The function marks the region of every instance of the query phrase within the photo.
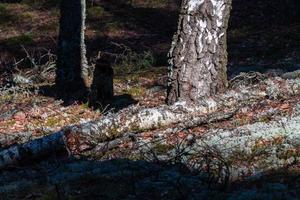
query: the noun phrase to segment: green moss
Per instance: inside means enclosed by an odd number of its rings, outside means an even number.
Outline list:
[[[53,21],[54,22],[52,22],[45,24],[41,25],[38,29],[41,31],[54,31],[58,29],[58,23]]]
[[[7,128],[8,127],[14,126],[13,125],[17,122],[14,120],[12,120],[6,123]]]
[[[134,87],[130,88],[127,90],[125,92],[133,96],[134,97],[143,97],[146,93],[146,89],[142,87]]]
[[[251,162],[253,160],[253,156],[252,154],[248,154],[245,152],[238,149],[234,151],[233,151],[229,157],[228,157],[226,161],[229,165],[233,165],[241,161],[246,162]]]
[[[33,12],[25,11],[27,12],[23,12],[21,15],[21,18],[24,19],[26,19],[26,21],[32,21],[34,17],[34,13]]]
[[[242,118],[234,121],[234,126],[236,126],[236,127],[244,125],[249,123],[247,119],[246,118]]]
[[[24,45],[31,44],[33,41],[34,35],[32,34],[21,34],[21,35],[9,38],[6,40],[6,44],[9,45]]]
[[[107,23],[105,26],[105,30],[109,32],[117,32],[121,30],[122,28],[123,30],[124,25],[119,22],[110,22],[112,23]]]
[[[133,73],[126,73],[120,66],[114,69],[115,73],[114,84],[128,84],[128,81],[130,81],[130,85],[140,85],[141,81],[141,78],[143,78],[153,81],[157,79],[157,77],[160,77],[166,74],[167,73],[167,69],[165,66],[159,67],[152,67],[140,70],[138,70]],[[146,92],[147,88],[146,84],[144,89]],[[151,82],[149,82],[149,85],[151,85]],[[123,90],[122,93],[124,92]]]
[[[134,123],[130,125],[130,129],[131,131],[136,133],[141,132],[146,130],[144,129],[142,129],[135,121]]]
[[[108,136],[109,134],[109,138],[114,139],[112,138],[117,138],[120,134],[117,127],[113,126],[108,130],[107,131]]]
[[[127,80],[129,80],[134,84],[138,84],[140,81],[140,74],[136,73],[138,74],[132,74],[128,75]]]
[[[92,6],[94,7],[89,7],[87,10],[87,19],[90,20],[96,20],[100,19],[106,14],[104,9],[100,6]]]
[[[146,70],[149,72],[151,67],[155,64],[155,59],[153,54],[151,51],[147,51],[140,53],[134,51],[130,49],[128,49],[128,51],[123,55],[119,57],[117,62],[113,67],[116,75],[132,74],[132,73],[136,74]]]
[[[168,144],[157,143],[153,148],[154,151],[158,154],[165,154],[169,152],[169,151],[173,149],[173,146]]]
[[[60,121],[59,119],[54,117],[49,117],[51,118],[48,118],[45,125],[49,127],[54,127],[58,125]]]
[[[271,121],[269,120],[271,120],[269,116],[262,116],[259,121],[262,122],[267,123]]]
[[[3,102],[4,103],[8,101],[10,101],[15,97],[13,95],[9,94],[5,95],[1,95],[0,98],[0,106]]]

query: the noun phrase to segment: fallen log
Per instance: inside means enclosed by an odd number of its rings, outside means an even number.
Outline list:
[[[64,151],[69,153],[69,155],[84,155],[93,154],[97,153],[100,154],[110,149],[115,148],[119,144],[123,143],[125,139],[126,140],[130,140],[132,135],[136,134],[139,131],[123,133],[123,137],[111,138],[111,141],[107,140],[98,140],[98,135],[95,135],[95,137],[85,135],[83,132],[74,131],[74,127],[66,128],[66,129],[44,137],[29,141],[23,144],[13,145],[7,148],[0,151],[0,169],[11,165],[20,163],[40,158],[44,156]],[[233,111],[231,111],[221,116],[220,116],[215,113],[196,118],[194,122],[200,125],[205,123],[218,121],[229,118],[233,115]],[[186,124],[189,126],[192,124],[190,122]],[[179,125],[183,127],[184,122]]]
[[[227,92],[216,97],[203,100],[201,104],[193,105],[186,104],[185,102],[179,102],[172,106],[163,105],[156,108],[143,108],[136,106],[130,107],[117,113],[110,113],[95,121],[82,124],[75,126],[67,127],[61,131],[48,136],[17,145],[12,146],[0,151],[0,168],[13,164],[15,164],[27,159],[33,159],[43,155],[49,154],[57,149],[67,149],[73,154],[79,154],[83,152],[92,150],[101,143],[119,138],[128,133],[138,133],[143,131],[165,127],[172,125],[181,124],[181,126],[198,126],[204,123],[211,122],[214,115],[219,115],[218,120],[225,119],[232,110],[232,106],[236,109],[253,102],[268,98],[274,99],[281,98],[287,98],[291,96],[300,94],[300,79],[288,80],[284,80],[280,78],[268,79],[258,84],[250,86],[241,85],[234,89],[228,90]]]
[[[220,173],[227,174],[231,180],[243,179],[253,175],[258,176],[262,173],[267,171],[280,169],[295,165],[300,163],[300,104],[298,104],[294,110],[294,114],[291,116],[268,122],[259,122],[238,127],[232,130],[212,130],[206,133],[202,136],[196,139],[194,144],[190,149],[190,154],[192,157],[201,151],[201,155],[205,155],[205,153],[213,151],[217,157],[221,158],[223,167]],[[204,156],[197,161],[203,160]]]
[[[258,177],[262,174],[268,171],[275,171],[279,169],[283,169],[287,170],[300,165],[300,102],[293,107],[292,115],[286,116],[278,116],[271,121],[265,122],[256,122],[252,124],[241,125],[234,128],[211,128],[203,133],[198,134],[188,131],[185,137],[180,137],[176,144],[172,143],[168,138],[171,132],[181,131],[180,129],[174,128],[170,130],[155,132],[151,134],[157,137],[148,141],[142,137],[138,138],[136,144],[139,148],[131,153],[137,155],[141,155],[142,159],[173,163],[182,163],[194,170],[204,171],[218,179],[217,181],[226,182],[246,179],[250,177]]]

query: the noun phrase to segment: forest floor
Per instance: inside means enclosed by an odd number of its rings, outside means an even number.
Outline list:
[[[228,183],[219,180],[214,176],[194,170],[189,166],[165,159],[165,154],[185,142],[190,133],[198,135],[217,129],[232,129],[258,123],[266,123],[296,116],[300,95],[287,98],[265,99],[251,105],[247,105],[236,113],[230,119],[185,130],[164,138],[168,142],[156,143],[159,136],[150,131],[142,133],[141,140],[154,143],[153,151],[155,155],[159,154],[159,160],[154,156],[136,149],[136,143],[132,142],[121,143],[115,148],[108,151],[97,160],[91,160],[68,158],[64,155],[57,155],[41,162],[27,163],[18,167],[10,167],[1,171],[0,186],[0,199],[142,199],[230,199],[300,199],[299,161],[275,170],[266,170],[265,173]],[[57,37],[59,12],[57,6],[57,1],[23,1],[19,3],[0,3],[0,135],[0,150],[20,142],[17,135],[23,133],[35,138],[53,133],[67,126],[77,125],[96,120],[115,110],[100,105],[96,108],[89,107],[88,103],[76,102],[70,105],[66,105],[45,88],[53,85],[55,74],[55,49]],[[150,108],[156,107],[164,103],[167,77],[166,57],[177,22],[178,4],[174,1],[116,1],[100,0],[88,5],[87,34],[88,59],[92,62],[99,52],[111,55],[115,72],[114,85],[116,110],[131,105]],[[300,20],[284,21],[283,16],[275,17],[277,10],[265,10],[269,5],[263,1],[256,4],[256,8],[250,9],[253,3],[234,2],[228,37],[229,49],[229,61],[228,74],[230,79],[243,72],[257,71],[263,74],[253,73],[245,74],[234,81],[246,81],[250,84],[258,84],[261,79],[277,76],[300,69]],[[299,147],[295,147],[295,157],[299,156]],[[267,11],[270,16],[262,15],[263,11]],[[240,162],[248,162],[247,158],[242,158]],[[4,138],[15,138],[7,141]]]

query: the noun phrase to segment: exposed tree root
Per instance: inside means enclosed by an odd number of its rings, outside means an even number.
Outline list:
[[[133,134],[165,127],[166,128],[170,125],[178,126],[180,128],[198,126],[205,123],[217,121],[231,117],[236,109],[243,107],[245,105],[267,98],[275,99],[282,98],[287,98],[291,96],[300,94],[300,80],[285,80],[278,78],[273,79],[268,79],[256,85],[248,86],[241,85],[235,89],[222,94],[217,97],[204,100],[201,105],[190,105],[180,102],[170,107],[165,105],[155,108],[151,108],[131,107],[123,110],[117,113],[111,113],[96,121],[65,128],[65,129],[57,133],[21,144],[12,146],[0,151],[0,168],[23,161],[25,159],[33,159],[53,152],[57,150],[68,149],[71,154],[81,154],[90,151],[94,152],[100,149],[101,144],[105,144],[105,142],[115,140],[117,145],[118,143],[116,139]]]

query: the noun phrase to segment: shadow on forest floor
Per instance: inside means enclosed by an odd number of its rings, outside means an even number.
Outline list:
[[[104,112],[106,112],[108,110],[115,112],[116,112],[131,105],[136,104],[138,101],[133,98],[132,95],[128,94],[121,94],[119,95],[114,95],[109,104],[103,104],[100,102],[96,102],[92,105],[89,106],[93,108],[94,110],[98,109]],[[57,89],[54,87],[56,86],[44,86],[42,87],[39,88],[40,95],[41,94],[45,96],[57,98]],[[68,106],[74,104],[75,102],[79,103],[83,103],[88,101],[83,99],[83,102],[78,102],[78,98],[77,100],[76,97],[74,99],[70,99],[63,101],[63,106]]]
[[[268,172],[256,176],[250,177],[243,181],[229,183],[225,185],[221,183],[217,183],[213,176],[198,170],[191,170],[185,165],[180,163],[174,164],[163,162],[157,162],[141,160],[134,161],[125,159],[118,159],[102,161],[72,160],[64,161],[55,159],[46,161],[29,166],[24,166],[19,168],[4,170],[0,172],[0,199],[19,199],[23,198],[30,199],[125,199],[219,199],[280,199],[285,200],[292,199],[296,199],[300,194],[299,188],[300,184],[299,174],[294,173],[292,169],[284,169]]]

